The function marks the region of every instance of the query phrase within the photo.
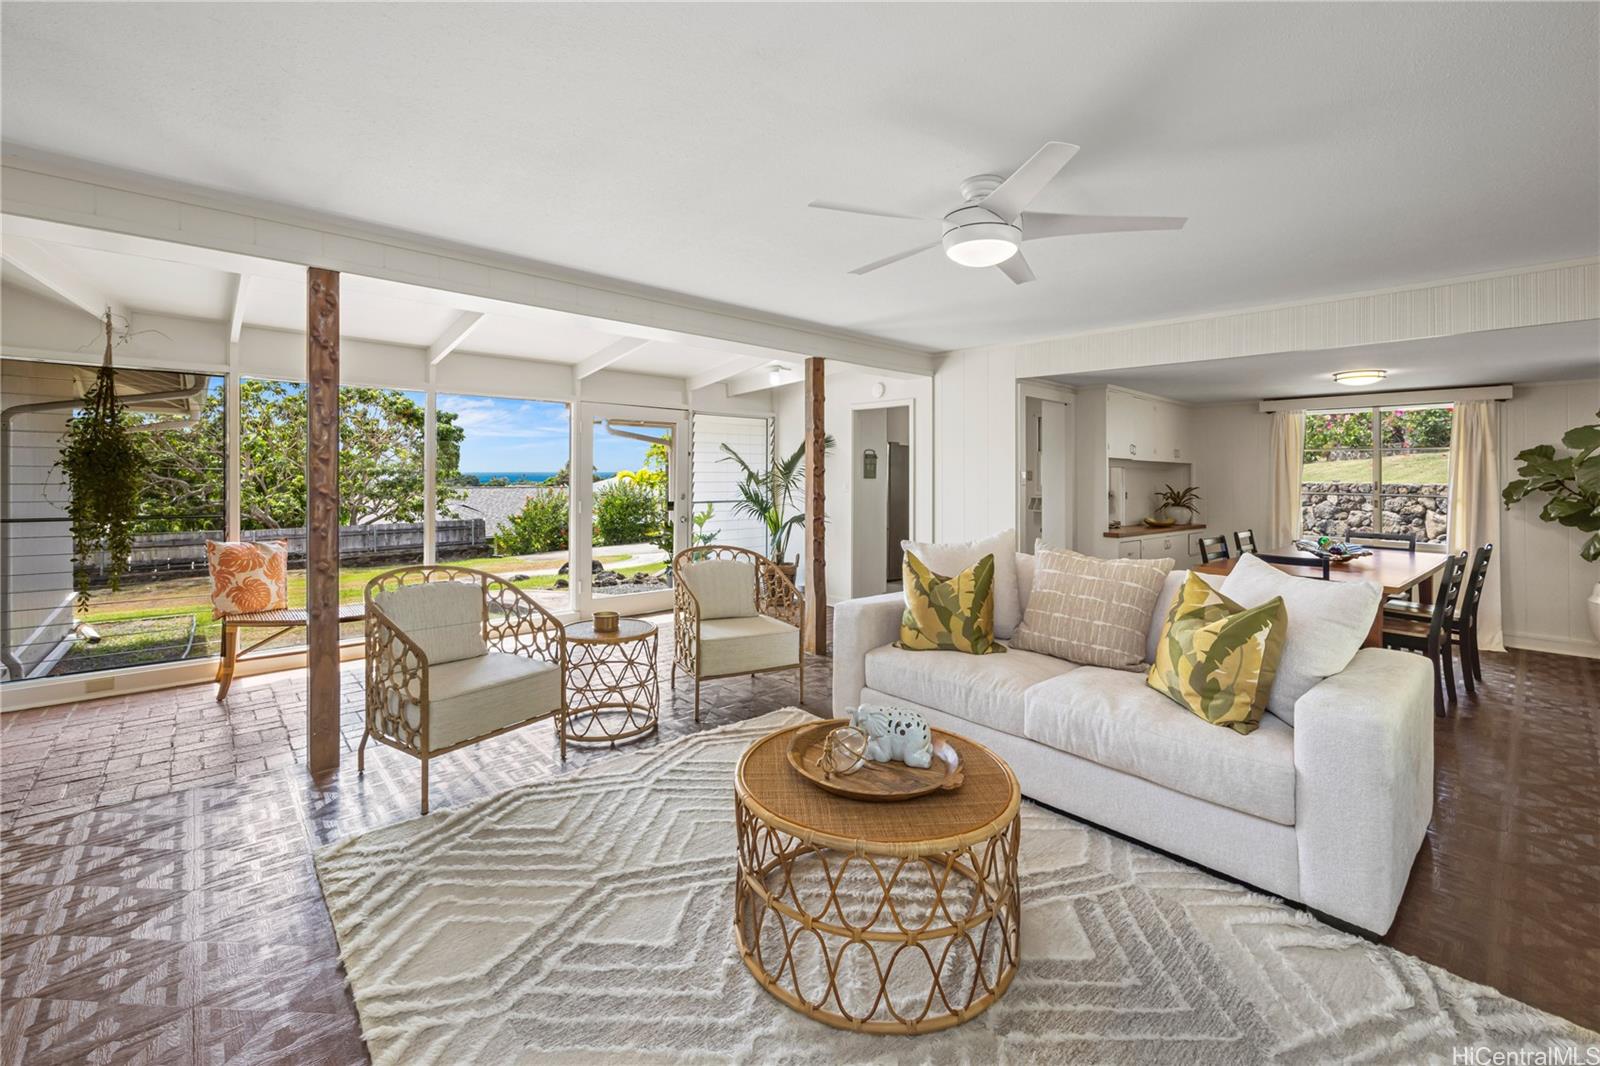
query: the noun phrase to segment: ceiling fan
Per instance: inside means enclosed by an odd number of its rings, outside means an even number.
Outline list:
[[[1036,280],[1021,251],[1021,242],[1051,237],[1114,232],[1181,229],[1188,219],[1182,217],[1093,215],[1028,212],[1024,209],[1080,150],[1077,145],[1054,141],[1048,142],[1006,179],[992,173],[970,177],[960,185],[963,202],[939,219],[826,201],[812,201],[809,207],[856,214],[942,223],[942,238],[852,269],[851,274],[863,275],[941,246],[951,260],[966,267],[997,267],[1018,285]]]

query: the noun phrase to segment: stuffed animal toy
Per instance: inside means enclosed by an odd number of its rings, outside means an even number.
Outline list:
[[[916,712],[894,708],[860,707],[852,714],[852,724],[867,736],[866,758],[875,762],[900,761],[913,768],[927,768],[931,765],[933,750],[931,731],[922,715]]]

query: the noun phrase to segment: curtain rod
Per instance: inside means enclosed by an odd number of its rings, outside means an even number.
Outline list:
[[[1385,392],[1349,393],[1259,401],[1258,410],[1262,412],[1344,409],[1360,409],[1381,406],[1440,404],[1471,400],[1510,400],[1513,396],[1513,388],[1509,384],[1483,387]]]

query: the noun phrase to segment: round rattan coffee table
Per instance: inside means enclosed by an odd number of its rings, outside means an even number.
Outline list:
[[[985,747],[954,734],[939,734],[959,751],[966,777],[960,789],[900,802],[871,802],[832,796],[797,774],[785,756],[795,726],[777,731],[754,743],[739,762],[735,783],[738,865],[735,893],[735,936],[743,960],[760,984],[789,1007],[834,1027],[877,1033],[913,1034],[949,1028],[971,1019],[990,1006],[1010,985],[1020,957],[1020,904],[1017,875],[1020,791],[1012,770]]]
[[[621,618],[616,633],[598,632],[591,621],[565,626],[564,637],[568,699],[561,730],[565,741],[615,744],[652,733],[658,728],[659,687],[657,669],[658,628],[652,623],[636,618]]]

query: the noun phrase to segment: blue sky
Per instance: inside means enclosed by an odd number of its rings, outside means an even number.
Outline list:
[[[457,424],[465,428],[460,467],[465,472],[556,471],[567,461],[570,447],[569,413],[566,404],[472,396],[456,396],[439,394],[438,410],[458,413]],[[615,438],[603,432],[596,435],[595,464],[600,471],[636,469],[642,465],[646,444]]]

